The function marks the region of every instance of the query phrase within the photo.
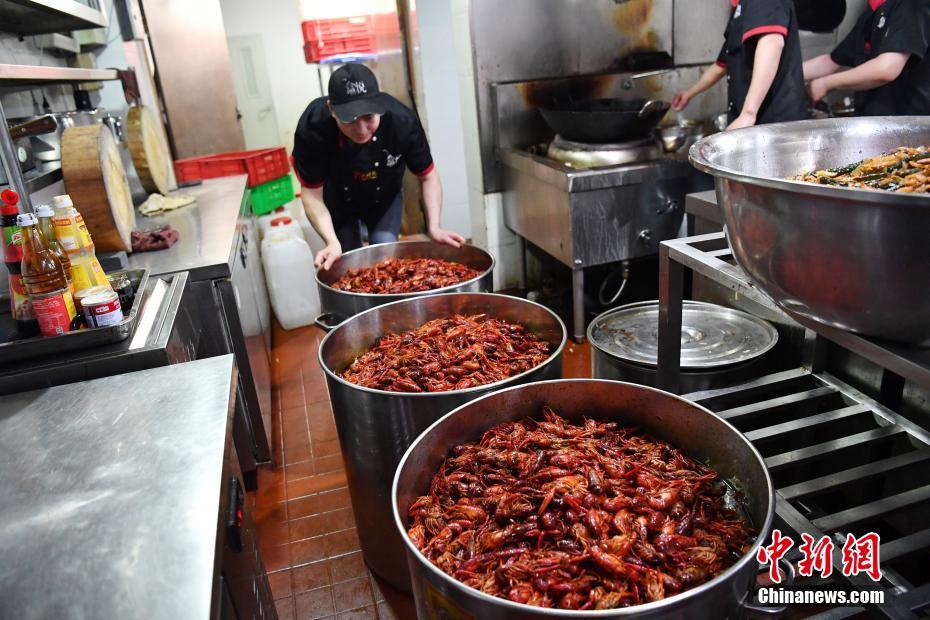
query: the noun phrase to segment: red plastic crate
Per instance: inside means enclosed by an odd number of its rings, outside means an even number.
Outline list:
[[[375,35],[368,35],[320,41],[309,41],[304,44],[305,59],[307,63],[315,63],[327,58],[342,54],[373,54],[377,52],[377,43]]]
[[[281,147],[248,151],[221,153],[179,160],[174,163],[177,180],[183,182],[243,174],[248,174],[248,186],[253,187],[288,174],[290,169],[286,149]]]
[[[308,20],[302,22],[303,37],[305,42],[314,41],[327,41],[331,39],[371,35],[374,31],[372,16],[366,15],[344,18]]]

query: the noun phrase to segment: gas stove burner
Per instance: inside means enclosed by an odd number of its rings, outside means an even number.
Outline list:
[[[618,143],[607,143],[601,144],[577,142],[568,140],[556,135],[547,151],[547,156],[569,166],[582,169],[604,166],[616,166],[653,160],[659,158],[664,151],[661,145],[655,138],[648,138]]]

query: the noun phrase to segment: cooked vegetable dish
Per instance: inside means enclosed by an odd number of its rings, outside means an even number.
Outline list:
[[[906,193],[930,193],[930,147],[901,147],[889,153],[867,159],[840,167],[804,173],[789,179],[812,183],[855,188],[867,188]]]

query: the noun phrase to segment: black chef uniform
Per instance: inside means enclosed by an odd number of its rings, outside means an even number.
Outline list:
[[[774,33],[784,36],[785,44],[775,79],[757,114],[757,124],[792,121],[807,118],[807,96],[805,90],[799,32],[793,0],[730,0],[734,8],[725,33],[725,42],[718,57],[717,64],[727,69],[728,91],[728,113],[730,122],[736,119],[742,111],[753,75],[753,67],[758,37]]]
[[[405,166],[420,177],[427,176],[434,166],[426,136],[416,115],[390,95],[382,94],[385,112],[381,117],[378,129],[367,144],[357,144],[345,137],[339,129],[327,106],[327,97],[321,97],[311,102],[303,114],[296,128],[292,164],[302,185],[312,188],[323,187],[323,198],[337,230],[348,220],[362,220],[370,230],[381,218],[400,194]]]
[[[856,113],[862,116],[885,115],[930,115],[930,7],[928,0],[869,0],[870,7],[863,13],[853,29],[831,54],[832,60],[837,64],[848,67],[856,67],[884,53],[903,53],[911,55],[901,74],[896,80],[871,90],[856,93],[855,100]]]

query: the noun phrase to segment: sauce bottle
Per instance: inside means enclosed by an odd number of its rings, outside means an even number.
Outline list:
[[[41,205],[36,208],[36,213],[42,233],[49,248],[61,263],[64,270],[71,294],[74,295],[75,289],[73,282],[71,261],[68,254],[62,247],[54,235],[53,220],[54,211],[49,205]]]
[[[54,214],[52,221],[55,237],[61,246],[69,256],[72,284],[75,291],[79,291],[96,286],[110,286],[95,254],[95,247],[81,215],[74,206],[68,194],[53,197]]]
[[[19,195],[11,189],[5,189],[0,195],[2,202],[0,206],[0,227],[2,231],[3,252],[5,265],[8,273],[8,286],[10,293],[10,308],[17,327],[17,331],[21,337],[31,337],[39,334],[39,328],[21,274],[21,262],[23,255],[23,247],[21,230],[17,223]]]
[[[42,336],[52,336],[68,332],[76,315],[76,311],[63,266],[58,258],[48,246],[35,214],[26,213],[18,216],[17,221],[22,230],[23,242],[23,254],[21,269],[24,284],[29,296]]]

